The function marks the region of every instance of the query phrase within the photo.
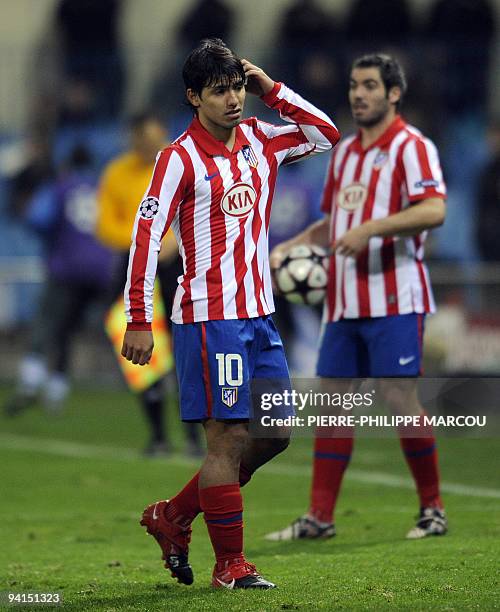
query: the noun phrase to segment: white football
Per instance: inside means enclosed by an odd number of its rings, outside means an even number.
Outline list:
[[[325,249],[316,245],[299,245],[292,248],[287,254],[275,274],[276,284],[279,291],[291,303],[315,305],[319,304],[324,300],[328,277],[328,255]]]

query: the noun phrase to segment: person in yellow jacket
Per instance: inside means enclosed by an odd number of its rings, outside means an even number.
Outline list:
[[[166,130],[162,123],[154,114],[143,113],[132,117],[129,124],[130,134],[130,149],[110,162],[104,170],[100,183],[98,198],[98,215],[96,233],[99,240],[118,254],[117,263],[111,294],[113,301],[121,295],[125,286],[129,252],[133,226],[137,210],[151,178],[157,154],[168,144]],[[169,453],[170,447],[165,434],[163,406],[165,395],[165,380],[160,380],[140,394],[140,399],[151,429],[151,439],[144,452],[150,456],[161,456]],[[170,229],[163,241],[159,260],[158,275],[165,309],[168,314],[167,323],[170,327],[170,314],[177,283],[177,277],[182,274],[182,265],[175,239]],[[197,424],[187,424],[188,452],[194,456],[201,453]],[[177,392],[176,381],[168,378],[171,393]]]

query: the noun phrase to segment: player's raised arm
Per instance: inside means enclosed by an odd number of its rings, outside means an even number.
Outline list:
[[[242,60],[247,80],[247,91],[261,97],[265,104],[279,112],[282,119],[296,125],[288,126],[276,126],[259,122],[259,126],[273,142],[280,163],[291,163],[309,155],[329,151],[340,140],[340,133],[331,119],[323,112],[282,83],[275,82],[260,68],[252,64],[246,60]]]

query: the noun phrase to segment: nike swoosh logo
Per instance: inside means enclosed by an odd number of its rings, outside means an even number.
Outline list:
[[[156,520],[160,517],[159,516],[157,513],[156,515],[156,509],[158,505],[158,504],[159,503],[155,504],[155,506],[153,510],[153,514],[152,517],[155,521]]]
[[[211,180],[219,174],[219,172],[217,172],[211,175],[208,175],[208,174],[204,176],[205,181],[209,181]]]
[[[411,356],[409,357],[400,357],[399,360],[399,364],[402,366],[404,366],[412,362],[415,358],[415,356]]]
[[[224,582],[217,578],[216,577],[217,582],[222,586],[225,588],[229,589],[233,589],[235,584],[235,579],[233,578],[231,582],[227,583]]]

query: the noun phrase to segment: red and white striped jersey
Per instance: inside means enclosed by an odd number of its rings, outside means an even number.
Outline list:
[[[427,198],[434,197],[445,198],[446,192],[436,146],[417,130],[407,124],[398,116],[381,137],[367,149],[362,149],[360,134],[343,139],[334,152],[327,175],[322,202],[322,211],[330,215],[330,237],[332,242],[344,235],[347,230],[359,226],[367,220],[385,218]],[[344,318],[376,317],[399,314],[433,312],[435,307],[427,269],[423,261],[426,232],[410,237],[374,237],[370,239],[368,248],[356,258],[335,254],[331,257],[324,317],[326,321],[335,321]]]
[[[272,91],[261,98],[268,106],[279,111],[281,117],[292,125],[275,126],[252,118],[243,121],[236,129],[236,139],[232,152],[211,135],[196,117],[185,133],[159,154],[151,181],[136,217],[133,233],[125,295],[128,329],[148,329],[152,320],[152,294],[161,239],[171,225],[183,260],[184,274],[178,278],[179,284],[173,306],[172,319],[175,323],[187,323],[200,321],[257,317],[274,312],[271,279],[268,260],[268,230],[272,200],[279,164],[295,162],[310,155],[330,150],[339,138],[339,133],[330,118],[281,83],[276,83]]]

